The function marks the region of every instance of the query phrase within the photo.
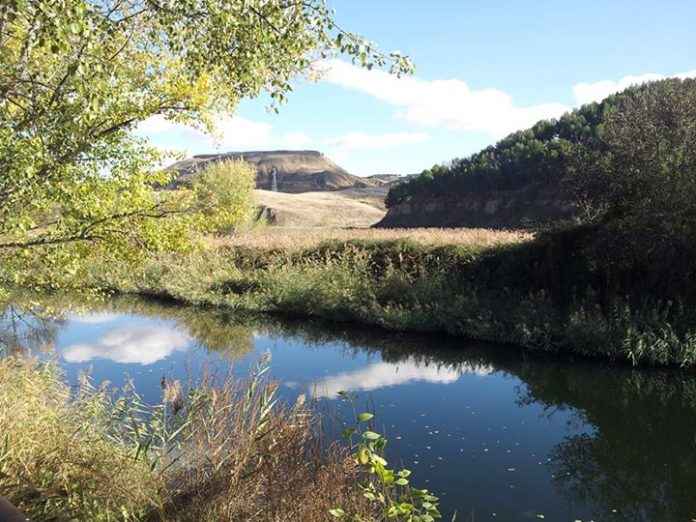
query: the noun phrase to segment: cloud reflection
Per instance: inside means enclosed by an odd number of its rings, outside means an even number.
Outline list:
[[[187,345],[192,341],[191,337],[175,328],[158,325],[157,326],[123,327],[112,329],[106,332],[102,338],[93,343],[77,344],[66,347],[62,352],[63,359],[70,363],[84,363],[98,358],[110,360],[119,363],[150,365],[171,355],[174,351],[186,349]]]
[[[491,373],[495,370],[487,365],[473,365],[464,363],[454,368],[446,367],[428,366],[410,359],[396,363],[389,363],[383,362],[372,364],[355,371],[342,373],[327,377],[318,381],[313,384],[313,395],[317,398],[335,398],[340,391],[370,391],[385,387],[405,384],[416,381],[445,384],[456,382],[464,374],[472,374],[484,376]]]
[[[111,322],[121,317],[119,314],[116,314],[104,312],[98,313],[88,313],[84,314],[78,313],[72,314],[69,316],[69,320],[85,324],[99,324]]]

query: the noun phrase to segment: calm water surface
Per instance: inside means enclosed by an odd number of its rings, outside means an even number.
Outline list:
[[[300,393],[314,398],[334,427],[352,417],[349,406],[338,398],[338,391],[352,392],[361,408],[375,409],[377,427],[389,436],[388,457],[413,470],[416,484],[439,493],[445,513],[458,512],[457,520],[646,521],[689,521],[696,516],[696,377],[680,371],[641,371],[598,363],[526,356],[513,348],[485,345],[450,338],[393,334],[356,327],[334,327],[307,321],[241,320],[228,313],[210,312],[133,300],[89,304],[54,299],[31,305],[41,313],[29,313],[25,301],[4,308],[0,317],[0,350],[24,351],[58,359],[72,383],[86,370],[99,382],[107,380],[119,387],[131,379],[147,401],[160,401],[160,378],[188,379],[206,371],[246,373],[267,351],[272,357],[271,369],[285,399],[293,402]]]

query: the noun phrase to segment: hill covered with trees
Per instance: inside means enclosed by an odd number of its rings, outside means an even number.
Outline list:
[[[524,226],[528,224],[574,217],[585,210],[586,202],[594,195],[586,190],[591,188],[598,197],[606,188],[579,182],[583,170],[589,171],[592,153],[606,153],[611,147],[605,131],[608,122],[625,112],[627,106],[644,106],[650,98],[660,98],[664,104],[671,103],[676,95],[694,97],[696,82],[692,80],[665,80],[629,88],[598,103],[589,104],[564,115],[557,120],[543,120],[528,129],[513,133],[494,145],[466,158],[453,160],[445,165],[437,165],[404,183],[392,187],[385,202],[391,211],[383,223],[388,226]],[[645,132],[653,125],[661,110],[656,110],[655,114],[647,116]],[[685,132],[686,122],[682,122],[675,132]],[[626,131],[634,124],[626,120],[623,125]],[[602,178],[595,169],[594,178],[598,180]]]

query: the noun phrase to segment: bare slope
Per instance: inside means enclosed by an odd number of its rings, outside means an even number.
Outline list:
[[[384,207],[384,196],[376,196],[374,189],[348,189],[329,192],[305,192],[301,194],[290,194],[265,190],[255,190],[256,202],[259,207],[258,217],[266,219],[270,225],[285,227],[368,227],[373,225],[383,218],[386,211]]]
[[[344,190],[295,193],[286,193],[263,190],[256,190],[255,194],[259,210],[258,218],[264,218],[272,225],[284,227],[369,227],[381,220],[384,216],[386,211],[383,204],[384,192],[374,188],[352,188]]]

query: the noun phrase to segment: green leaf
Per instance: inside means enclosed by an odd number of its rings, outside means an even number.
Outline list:
[[[370,452],[367,448],[363,447],[361,447],[358,451],[357,457],[360,464],[365,465],[369,463],[370,459]]]

